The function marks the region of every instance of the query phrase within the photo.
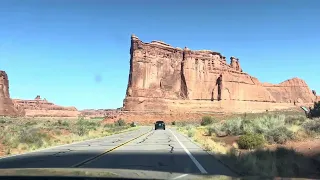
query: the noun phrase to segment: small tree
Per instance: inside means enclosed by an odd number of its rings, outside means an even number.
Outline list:
[[[121,119],[120,119],[116,121],[115,124],[117,126],[125,126],[126,124],[125,120]]]
[[[204,118],[203,116],[200,124],[203,126],[205,126],[213,123],[214,120],[213,119],[211,116],[204,116]]]

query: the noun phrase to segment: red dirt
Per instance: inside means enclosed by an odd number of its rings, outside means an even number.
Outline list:
[[[0,157],[3,156],[5,156],[5,149],[4,145],[0,143]]]
[[[269,149],[274,149],[277,147],[283,147],[291,149],[292,148],[296,151],[301,153],[307,156],[313,156],[320,153],[320,139],[312,139],[314,140],[309,140],[297,142],[292,141],[287,143],[284,145],[270,145],[266,147]]]
[[[283,145],[279,144],[267,145],[266,148],[272,150],[276,149],[278,147],[283,147],[289,149],[293,149],[297,152],[299,152],[307,156],[313,156],[319,154],[320,154],[320,139],[308,139],[310,140],[298,141],[290,141]],[[233,143],[236,142],[239,137],[240,136],[227,136],[225,137],[215,138],[216,141],[224,142],[226,144],[232,146]]]

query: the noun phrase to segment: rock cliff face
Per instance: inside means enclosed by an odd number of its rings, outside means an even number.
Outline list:
[[[5,71],[0,71],[0,115],[3,116],[14,116],[18,114],[15,108],[14,107],[12,100],[10,99],[9,88],[9,82],[8,77]]]
[[[235,57],[230,57],[230,64],[228,64],[225,57],[219,53],[207,50],[202,50],[192,51],[185,47],[184,49],[173,47],[161,41],[153,41],[150,43],[144,43],[135,36],[133,34],[131,38],[130,59],[130,67],[129,80],[123,109],[129,111],[161,111],[188,110],[193,111],[196,109],[200,111],[230,110],[230,111],[243,109],[244,111],[258,109],[264,110],[272,108],[271,103],[286,103],[290,106],[299,103],[311,103],[315,100],[315,96],[303,80],[296,78],[288,80],[276,85],[266,83],[262,83],[256,78],[249,75],[242,70],[239,59]],[[285,108],[284,104],[280,104],[273,107],[278,107]]]
[[[34,100],[29,100],[13,99],[13,102],[16,109],[22,109],[25,111],[25,115],[27,116],[38,117],[76,117],[81,113],[74,107],[65,107],[57,105],[51,102],[49,102],[45,99],[40,99],[42,98],[38,95]]]

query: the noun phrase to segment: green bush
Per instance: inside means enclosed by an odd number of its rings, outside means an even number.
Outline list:
[[[226,133],[221,130],[222,124],[215,124],[213,125],[212,125],[208,127],[207,128],[207,132],[209,136],[210,136],[214,134],[218,136],[220,136],[220,134],[224,134]]]
[[[176,125],[180,127],[183,127],[187,125],[188,123],[184,121],[180,121],[182,122],[176,122]]]
[[[126,125],[125,120],[121,119],[120,119],[116,121],[115,124],[117,126],[125,126]]]
[[[127,126],[114,126],[114,127],[106,129],[107,132],[112,133],[118,132],[123,130],[127,129]]]
[[[99,124],[93,121],[89,121],[84,119],[85,118],[79,118],[79,119],[75,125],[76,125],[75,131],[77,132],[74,132],[80,136],[83,136],[88,134],[90,130],[96,130],[99,125]]]
[[[265,136],[266,140],[270,143],[276,143],[283,144],[289,140],[293,139],[293,135],[294,135],[292,131],[288,130],[286,127],[282,126],[275,129],[270,130]]]
[[[176,125],[176,122],[174,121],[170,124],[175,125]]]
[[[242,135],[237,142],[239,146],[239,148],[244,149],[254,149],[259,148],[263,146],[265,142],[263,135],[259,134],[244,134],[246,135]]]
[[[37,125],[37,122],[30,122],[30,121],[24,124],[27,126],[32,126]]]
[[[192,126],[188,126],[187,129],[187,133],[188,137],[193,137],[195,135],[196,131],[194,127]]]
[[[311,133],[315,133],[319,134],[320,132],[320,119],[317,119],[313,120],[309,120],[302,124],[304,125],[302,125],[303,127],[306,131],[306,132]]]
[[[300,125],[304,122],[305,122],[307,118],[304,116],[287,116],[285,119],[285,124],[296,125]]]
[[[62,126],[69,127],[70,126],[69,122],[60,120],[59,119],[56,125],[58,126]]]
[[[204,116],[203,118],[202,116],[201,124],[200,122],[201,126],[204,126],[212,124],[214,121],[213,117],[209,116]]]
[[[113,128],[115,126],[115,122],[114,124],[106,124],[105,123],[104,128]]]
[[[132,127],[136,127],[137,126],[135,122],[133,122],[129,125]]]
[[[232,152],[230,150],[228,158],[232,158],[235,165],[234,168],[238,170],[240,173],[245,175],[249,177],[261,177],[258,179],[276,179],[273,177],[299,177],[303,179],[305,178],[310,179],[308,178],[314,179],[314,177],[318,177],[317,175],[319,171],[317,165],[314,164],[314,160],[310,157],[305,156],[293,150],[293,149],[278,148],[275,150],[266,150],[260,149],[253,152],[242,154],[241,156],[237,156],[236,151]]]
[[[242,123],[242,122],[241,118],[234,118],[236,119],[232,119],[225,121],[221,127],[220,131],[225,132],[226,132],[227,135],[238,135],[243,134],[241,127]]]
[[[42,146],[43,146],[44,142],[48,142],[50,139],[51,138],[47,135],[49,134],[42,133],[39,129],[33,128],[29,129],[23,128],[25,129],[21,129],[20,133],[19,131],[18,139],[19,143],[24,143],[30,146],[36,146],[34,147],[39,148]]]

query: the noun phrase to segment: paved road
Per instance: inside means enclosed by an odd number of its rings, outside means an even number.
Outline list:
[[[142,127],[137,130],[88,141],[62,146],[17,156],[0,159],[0,169],[7,168],[87,168],[106,168],[110,171],[125,177],[152,178],[160,178],[167,179],[192,177],[192,174],[221,175],[236,176],[233,172],[223,165],[212,156],[205,152],[198,146],[190,141],[190,140],[173,129],[159,130],[154,131],[152,127]],[[132,170],[127,171],[123,169]]]

